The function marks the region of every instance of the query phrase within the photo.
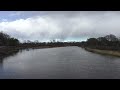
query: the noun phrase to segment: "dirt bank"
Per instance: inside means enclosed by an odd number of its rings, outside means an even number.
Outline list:
[[[120,52],[116,51],[106,50],[101,50],[97,49],[85,48],[85,50],[96,53],[108,55],[116,56],[120,57]]]

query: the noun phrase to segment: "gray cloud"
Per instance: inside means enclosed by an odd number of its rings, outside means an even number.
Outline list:
[[[41,41],[54,39],[58,39],[65,40],[70,38],[76,40],[74,39],[78,39],[82,40],[86,38],[86,39],[90,37],[96,37],[103,36],[109,34],[114,34],[118,36],[120,35],[120,16],[120,12],[116,11],[20,11],[22,12],[21,14],[27,17],[23,20],[22,18],[14,21],[6,22],[8,21],[4,22],[5,21],[0,22],[0,28],[4,31],[15,37],[16,37],[21,40],[29,39],[32,40],[37,40],[37,39]],[[30,16],[28,17],[26,16]]]

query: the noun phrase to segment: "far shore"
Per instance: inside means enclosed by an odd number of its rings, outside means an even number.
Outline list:
[[[91,52],[100,54],[107,55],[115,56],[120,57],[120,52],[118,51],[106,50],[94,49],[86,47],[84,49]]]

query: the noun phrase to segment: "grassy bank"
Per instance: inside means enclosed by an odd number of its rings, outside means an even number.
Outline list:
[[[106,50],[101,50],[97,49],[85,48],[85,50],[95,53],[97,53],[107,55],[117,56],[120,57],[120,52],[116,51]]]

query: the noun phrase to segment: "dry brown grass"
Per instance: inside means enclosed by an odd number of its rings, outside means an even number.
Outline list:
[[[119,56],[120,58],[120,52],[116,51],[106,50],[101,50],[97,49],[85,48],[86,50],[92,52],[102,54],[110,55],[115,56]]]

